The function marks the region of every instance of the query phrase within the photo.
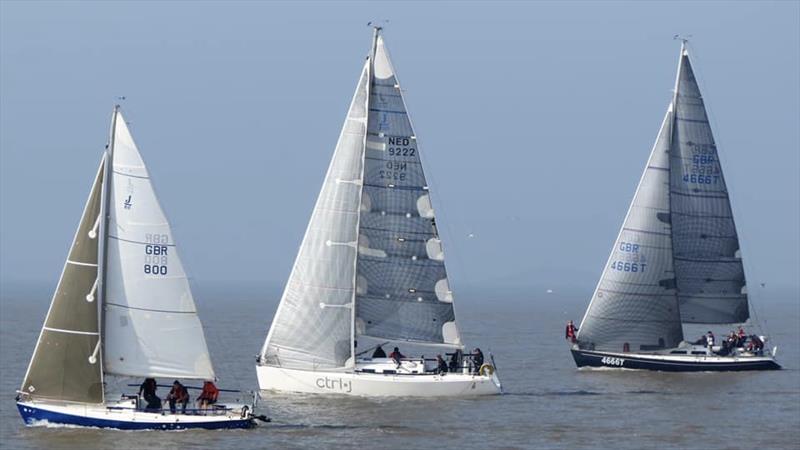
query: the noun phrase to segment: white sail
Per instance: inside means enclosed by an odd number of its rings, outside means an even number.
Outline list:
[[[352,364],[352,323],[356,254],[358,243],[358,222],[367,113],[367,94],[369,65],[365,63],[333,156],[305,235],[261,354],[265,362],[270,365],[303,369],[342,368]]]
[[[215,377],[201,325],[186,275],[177,252],[171,229],[154,192],[148,172],[121,113],[116,111],[111,152],[112,159],[105,273],[104,311],[104,357],[106,373],[123,376],[184,378],[211,380]]]
[[[673,114],[670,106],[662,125],[627,215],[579,330],[578,340],[582,348],[622,351],[626,346],[632,351],[676,346],[683,339],[673,268],[669,192],[669,139]]]

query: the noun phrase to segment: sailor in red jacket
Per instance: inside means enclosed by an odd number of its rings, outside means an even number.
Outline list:
[[[578,330],[575,326],[572,320],[569,320],[566,325],[565,338],[571,342],[574,343],[576,342],[576,333]]]

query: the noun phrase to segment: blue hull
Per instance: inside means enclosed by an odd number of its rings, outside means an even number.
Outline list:
[[[778,370],[782,367],[773,360],[758,360],[754,361],[740,360],[730,363],[698,362],[674,360],[655,360],[638,357],[634,354],[627,354],[621,358],[617,352],[613,354],[596,351],[579,350],[571,349],[572,355],[578,367],[605,367],[650,370],[672,372],[736,371],[773,370]]]
[[[109,420],[90,418],[82,416],[54,412],[17,403],[18,409],[25,423],[29,425],[39,421],[47,421],[48,423],[87,427],[105,428],[123,430],[170,430],[203,429],[213,430],[218,429],[242,429],[254,427],[254,422],[252,418],[238,420],[222,421],[214,421],[195,423],[175,423],[163,424],[127,421]]]

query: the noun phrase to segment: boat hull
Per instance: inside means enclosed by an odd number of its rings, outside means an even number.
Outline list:
[[[627,353],[605,352],[575,349],[571,349],[572,355],[578,367],[597,367],[635,369],[674,372],[736,371],[771,370],[778,370],[782,367],[770,356],[727,357],[713,356],[697,356],[647,355]]]
[[[109,408],[105,405],[59,404],[50,404],[42,402],[27,402],[21,401],[16,403],[24,422],[28,425],[51,424],[124,430],[158,430],[213,429],[242,429],[254,426],[254,420],[249,414],[243,419],[238,414],[222,415],[188,415],[140,411],[122,408],[118,409]]]
[[[486,376],[458,373],[450,373],[442,375],[425,374],[421,375],[339,372],[307,371],[260,365],[256,367],[259,386],[262,391],[273,391],[318,394],[330,394],[369,397],[456,397],[501,394],[501,385],[495,373]]]

